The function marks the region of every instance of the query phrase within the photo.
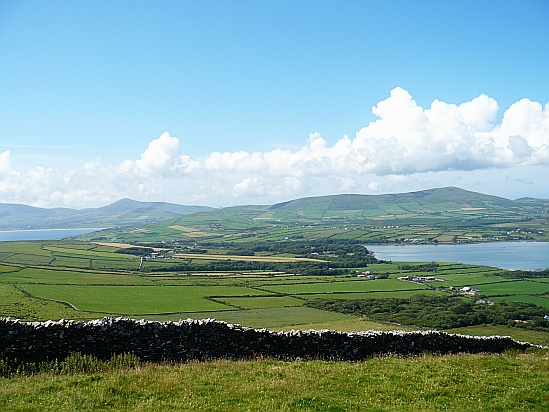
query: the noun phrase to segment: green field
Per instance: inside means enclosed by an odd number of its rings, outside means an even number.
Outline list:
[[[95,312],[77,312],[67,305],[57,302],[34,298],[29,296],[24,293],[14,285],[4,284],[0,284],[0,313],[2,317],[9,317],[29,321],[35,320],[62,319],[84,319],[101,318],[103,314]]]
[[[128,315],[190,312],[224,310],[231,310],[228,306],[220,304],[205,298],[209,296],[241,296],[266,294],[259,291],[240,287],[228,286],[161,286],[86,286],[52,285],[26,285],[24,290],[35,297],[70,303],[79,310],[95,311]]]
[[[547,295],[543,296],[523,295],[512,295],[514,296],[498,297],[490,298],[494,301],[499,301],[504,300],[508,301],[521,302],[532,303],[545,308],[549,311],[549,298]]]
[[[426,289],[416,289],[412,290],[399,290],[377,291],[366,292],[330,293],[307,294],[299,295],[301,298],[309,300],[316,299],[358,299],[381,298],[389,297],[400,298],[408,298],[412,296],[421,294],[422,295],[440,294],[440,292],[438,291]]]
[[[272,292],[293,295],[329,293],[354,293],[378,291],[396,291],[420,289],[426,289],[426,287],[415,283],[401,281],[393,279],[371,280],[356,280],[352,279],[345,282],[304,283],[298,284],[265,286],[264,289]]]
[[[417,326],[396,325],[303,306],[309,301],[316,299],[355,299],[410,298],[419,294],[448,295],[450,286],[456,287],[471,286],[480,291],[477,295],[466,299],[489,299],[493,301],[528,302],[549,309],[549,283],[547,278],[519,279],[500,275],[502,270],[480,266],[440,263],[436,273],[399,268],[407,262],[373,263],[357,268],[340,269],[337,275],[297,275],[293,266],[290,273],[273,272],[268,270],[231,270],[230,266],[218,271],[211,269],[202,272],[198,264],[192,272],[177,270],[178,265],[192,261],[237,265],[262,263],[293,264],[311,264],[336,255],[329,251],[318,259],[304,259],[287,251],[283,253],[263,251],[256,257],[240,257],[226,253],[226,248],[207,247],[207,258],[195,259],[196,253],[168,259],[152,259],[139,271],[139,256],[118,253],[119,247],[79,241],[45,241],[41,242],[0,242],[0,315],[26,320],[69,319],[87,319],[108,316],[123,316],[162,320],[176,320],[188,318],[211,318],[252,327],[265,327],[279,330],[320,328],[345,330],[384,329],[418,329]],[[507,326],[506,334],[537,343],[548,343],[549,333]],[[434,276],[442,281],[432,281],[422,284],[396,279],[403,275],[418,276]],[[366,270],[386,277],[378,279],[357,278],[356,272]]]
[[[289,307],[302,306],[305,302],[302,300],[287,296],[265,296],[263,297],[245,297],[227,298],[223,298],[222,301],[234,306],[245,309],[258,309],[282,307]]]
[[[507,295],[525,295],[532,294],[530,295],[544,294],[549,292],[549,284],[531,280],[533,281],[520,281],[485,284],[478,287],[482,292],[482,293],[488,296]]]
[[[506,282],[510,279],[502,277],[493,275],[480,274],[472,273],[471,274],[465,273],[459,273],[457,274],[437,274],[436,278],[444,281],[444,283],[432,282],[427,282],[433,286],[443,286],[447,287],[452,286],[456,287],[473,286],[479,286],[485,284],[497,283],[502,282]]]
[[[23,284],[33,284],[92,285],[150,285],[154,284],[152,280],[139,276],[124,274],[94,272],[90,271],[78,271],[68,268],[59,268],[55,269],[51,268],[26,268],[19,270],[1,274],[0,277],[0,283]]]

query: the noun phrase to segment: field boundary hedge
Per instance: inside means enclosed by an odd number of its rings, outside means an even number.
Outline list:
[[[116,354],[131,353],[146,361],[174,361],[201,360],[217,358],[244,359],[262,357],[284,359],[362,360],[377,355],[413,355],[427,352],[439,354],[456,353],[501,353],[508,350],[525,350],[536,345],[516,341],[509,337],[494,336],[486,337],[460,335],[434,331],[417,331],[413,332],[389,331],[344,332],[321,330],[279,332],[244,327],[210,319],[202,320],[186,320],[162,322],[121,318],[104,318],[84,322],[69,320],[38,322],[25,322],[0,317],[0,358],[29,362],[38,362],[64,359],[72,353],[89,354],[106,361]]]

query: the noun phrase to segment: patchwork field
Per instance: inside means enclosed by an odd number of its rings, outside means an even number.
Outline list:
[[[448,296],[451,288],[472,287],[479,291],[476,296],[464,296],[465,300],[488,299],[494,302],[527,302],[549,309],[549,278],[515,279],[502,275],[499,269],[479,266],[439,263],[436,272],[426,271],[416,263],[397,262],[389,263],[372,263],[360,268],[339,269],[335,275],[303,275],[265,270],[230,269],[218,270],[201,270],[205,261],[222,264],[247,265],[263,262],[281,264],[323,264],[323,258],[305,258],[289,253],[282,255],[264,252],[257,256],[226,255],[222,250],[210,250],[206,253],[174,253],[163,259],[150,259],[139,270],[141,256],[120,252],[129,249],[128,245],[102,244],[66,240],[35,242],[0,242],[0,315],[28,320],[67,319],[86,319],[107,316],[122,316],[162,320],[174,320],[190,318],[212,318],[253,327],[265,327],[278,330],[321,328],[342,330],[391,329],[419,329],[415,326],[398,325],[307,307],[307,302],[319,299],[340,299],[349,300],[395,298],[410,298],[417,295]],[[480,334],[503,334],[538,343],[549,343],[549,333],[501,325],[488,327],[474,327],[452,330]],[[396,279],[403,276],[435,276],[435,281],[415,282]],[[380,275],[376,280],[356,276],[365,270]],[[190,265],[191,270],[180,270],[182,264]]]
[[[546,217],[547,203],[542,200],[536,201],[523,199],[513,201],[452,188],[441,188],[422,192],[394,195],[363,196],[359,195],[342,195],[300,199],[270,206],[239,206],[188,215],[179,218],[147,225],[136,225],[126,228],[109,230],[82,236],[86,240],[127,242],[131,243],[167,241],[173,239],[221,244],[228,241],[238,245],[260,241],[308,240],[321,238],[358,240],[365,243],[382,243],[386,242],[407,243],[455,243],[504,240],[547,240],[549,236],[549,221]]]
[[[164,313],[174,313],[221,310],[231,310],[232,308],[207,298],[211,295],[230,296],[240,296],[264,294],[260,291],[248,290],[242,287],[228,286],[112,286],[108,285],[102,286],[44,285],[26,285],[24,290],[32,296],[41,299],[46,299],[69,303],[78,310],[93,311],[121,315],[132,315]]]

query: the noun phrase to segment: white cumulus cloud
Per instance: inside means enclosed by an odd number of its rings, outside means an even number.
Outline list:
[[[354,137],[344,136],[331,145],[317,132],[311,134],[301,147],[295,150],[279,149],[263,152],[234,151],[230,152],[213,152],[201,158],[185,153],[184,142],[166,132],[151,141],[138,158],[125,160],[116,165],[106,165],[99,159],[88,161],[78,170],[63,170],[36,166],[27,170],[16,170],[10,151],[0,152],[0,202],[18,202],[39,205],[66,205],[74,207],[103,204],[124,197],[194,204],[223,205],[230,203],[257,202],[267,203],[295,197],[344,192],[366,193],[386,191],[390,188],[411,188],[421,180],[430,184],[449,182],[448,173],[469,173],[476,170],[511,169],[549,166],[549,106],[525,99],[516,102],[504,112],[500,123],[496,124],[499,108],[496,100],[483,94],[467,102],[456,104],[435,100],[426,108],[419,106],[407,90],[397,87],[391,91],[389,96],[372,108],[372,113],[378,118],[356,132]],[[515,182],[527,181],[527,176],[511,180]]]
[[[141,155],[141,159],[134,161],[126,161],[121,164],[120,171],[125,172],[135,172],[144,177],[148,177],[163,176],[171,174],[181,166],[180,159],[180,143],[178,138],[170,136],[169,132],[165,132],[158,138],[150,142],[146,150]]]
[[[0,173],[8,173],[11,169],[11,153],[9,150],[1,153],[0,154]]]

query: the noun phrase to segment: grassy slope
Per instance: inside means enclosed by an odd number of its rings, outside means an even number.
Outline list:
[[[65,208],[46,209],[17,204],[0,203],[0,214],[2,218],[0,225],[1,230],[37,228],[107,227],[130,224],[137,222],[149,222],[176,218],[184,215],[212,209],[208,207],[194,206],[186,206],[161,202],[140,202],[127,199],[123,199],[110,205],[99,208],[91,208],[78,210]]]
[[[248,242],[256,240],[313,239],[328,237],[350,239],[359,239],[366,242],[393,241],[404,238],[429,239],[441,242],[466,241],[483,237],[491,239],[526,239],[547,240],[549,236],[549,222],[542,213],[548,206],[549,200],[510,200],[454,188],[443,188],[410,193],[391,195],[340,195],[304,198],[270,206],[238,206],[185,216],[181,218],[150,225],[142,225],[120,230],[112,230],[81,236],[85,239],[139,241],[151,241],[179,239],[190,241],[206,240],[216,242]],[[506,233],[519,227],[523,232]]]
[[[335,411],[357,410],[380,411],[503,411],[545,411],[549,409],[549,352],[535,351],[528,354],[427,356],[408,358],[384,357],[355,363],[318,361],[288,362],[270,360],[242,361],[219,360],[172,365],[145,365],[130,369],[66,375],[45,374],[31,377],[0,378],[0,410],[51,411],[83,411],[106,410],[131,411],[199,410],[220,411]]]

